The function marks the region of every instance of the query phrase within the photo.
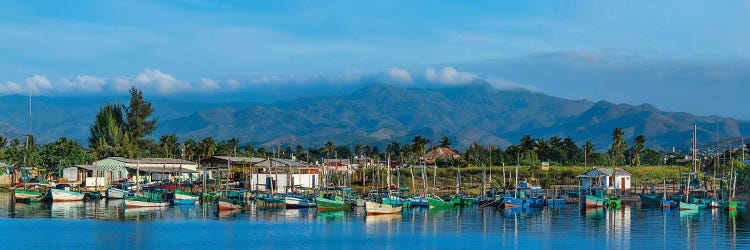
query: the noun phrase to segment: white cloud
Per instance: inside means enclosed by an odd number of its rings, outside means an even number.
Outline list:
[[[25,80],[26,86],[29,90],[30,89],[32,93],[42,93],[43,91],[52,90],[53,88],[52,84],[50,82],[45,76],[39,75],[35,75],[31,77],[30,77]]]
[[[410,83],[412,82],[412,78],[409,72],[405,70],[396,68],[392,68],[387,71],[387,74],[390,79],[401,83]]]
[[[135,82],[146,87],[151,87],[153,84],[154,86],[160,94],[168,94],[188,90],[192,87],[189,84],[177,79],[170,74],[164,73],[159,70],[153,70],[146,68],[144,72],[136,76]]]
[[[218,84],[214,80],[207,78],[201,78],[199,85],[199,88],[204,89],[219,89],[219,88]]]
[[[237,80],[233,79],[230,79],[225,82],[227,82],[227,86],[231,89],[235,89],[239,88],[239,82]]]
[[[56,91],[61,92],[75,91],[92,92],[101,92],[102,88],[107,83],[105,79],[86,75],[78,76],[71,78],[66,77],[62,78],[58,81]]]
[[[131,85],[130,81],[128,79],[120,77],[118,77],[113,79],[110,88],[115,91],[118,92],[124,92],[128,91]]]
[[[0,83],[0,94],[5,94],[3,95],[10,94],[18,94],[22,93],[22,87],[17,83],[11,81],[4,83]]]
[[[426,69],[425,74],[425,79],[431,82],[444,84],[449,85],[458,85],[465,84],[477,79],[476,75],[466,72],[460,72],[451,67],[445,67],[438,73],[435,69],[431,68]]]
[[[536,92],[540,92],[540,89],[534,86],[523,84],[518,83],[511,81],[500,79],[490,79],[486,81],[494,88],[497,89],[505,90],[510,89],[523,89]]]

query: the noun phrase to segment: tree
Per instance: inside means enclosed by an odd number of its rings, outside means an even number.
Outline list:
[[[162,135],[157,146],[158,156],[168,158],[173,158],[180,155],[180,151],[178,142],[178,137],[173,134],[169,135]]]
[[[217,150],[217,145],[215,141],[212,137],[206,137],[199,143],[200,153],[203,158],[206,158],[214,156]]]
[[[534,138],[527,134],[528,135],[524,135],[519,143],[520,149],[525,152],[526,151],[533,151],[534,149]]]
[[[625,165],[625,152],[628,148],[627,143],[624,138],[624,131],[620,128],[616,128],[612,133],[612,139],[613,143],[609,151],[610,159],[610,165]]]
[[[187,160],[194,161],[199,160],[194,157],[196,156],[199,149],[198,147],[198,143],[194,140],[191,137],[183,142],[182,149],[182,158]]]
[[[123,113],[123,106],[116,104],[107,104],[100,109],[95,118],[94,124],[90,128],[89,145],[92,150],[95,157],[99,158],[103,158],[120,155],[128,151],[129,145],[126,143],[131,141],[129,136],[125,131],[125,123]]]
[[[442,137],[440,143],[440,147],[446,148],[450,148],[451,144],[452,144],[450,140],[447,136],[443,136],[445,137]]]
[[[361,156],[362,149],[362,145],[358,143],[354,145],[354,154],[357,156]]]
[[[412,141],[413,145],[413,149],[417,155],[422,156],[425,152],[426,146],[429,142],[430,141],[420,135],[416,135],[413,139]]]
[[[587,164],[596,162],[595,161],[595,153],[594,148],[595,146],[592,141],[589,140],[585,142],[584,147],[584,155],[586,163]]]
[[[335,146],[333,142],[331,141],[327,141],[320,149],[320,151],[325,152],[327,157],[330,158],[330,157],[335,151]]]
[[[76,141],[70,140],[65,137],[61,137],[54,142],[45,145],[40,148],[39,157],[40,155],[40,165],[46,169],[48,173],[53,174],[61,173],[62,168],[71,167],[77,164],[84,164],[94,160],[84,147],[79,144]]]
[[[631,165],[636,166],[640,166],[643,153],[643,152],[645,148],[646,137],[642,134],[637,136],[634,139],[633,144],[630,150],[632,156]]]
[[[130,90],[130,103],[126,110],[126,118],[125,131],[130,137],[137,155],[139,156],[144,155],[146,149],[151,145],[151,141],[145,139],[145,137],[151,134],[156,128],[158,118],[157,117],[149,119],[154,111],[150,102],[143,100],[142,92],[133,86]]]

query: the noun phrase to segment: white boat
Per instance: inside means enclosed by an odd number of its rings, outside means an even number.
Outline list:
[[[128,193],[128,191],[120,189],[113,187],[109,187],[106,191],[106,195],[108,199],[123,199]]]
[[[84,194],[77,192],[54,188],[49,190],[46,197],[48,200],[55,201],[82,201],[84,198]]]
[[[356,199],[356,206],[359,207],[364,207],[366,203],[366,200],[364,199]]]
[[[399,206],[395,207],[394,206],[382,204],[374,202],[367,201],[365,205],[366,215],[388,214],[396,214],[401,212],[403,207]]]
[[[127,196],[124,201],[125,207],[126,208],[137,208],[158,207],[166,207],[170,204],[164,201],[149,201],[144,197],[137,197]]]
[[[193,195],[189,193],[184,192],[180,190],[175,190],[174,193],[175,197],[173,198],[176,200],[191,200],[196,201],[200,198],[196,195]]]
[[[316,207],[316,202],[313,200],[295,197],[287,196],[285,199],[286,208],[303,208]]]

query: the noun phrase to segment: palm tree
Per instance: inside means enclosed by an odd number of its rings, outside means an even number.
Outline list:
[[[195,158],[197,150],[198,150],[198,144],[195,140],[191,139],[188,139],[184,141],[182,148],[182,158],[188,160],[193,161],[197,160]]]
[[[361,156],[362,145],[358,143],[354,145],[354,150],[355,156],[359,157],[360,156]]]
[[[442,137],[440,143],[440,147],[446,148],[450,148],[451,144],[452,144],[450,140],[447,136],[443,136],[445,137]]]
[[[631,165],[635,166],[639,166],[641,162],[642,155],[645,148],[646,137],[642,133],[634,138],[633,144],[631,150],[631,151],[633,158],[631,162]]]
[[[522,151],[530,151],[534,150],[534,140],[531,136],[531,135],[526,134],[528,135],[524,135],[519,143],[519,147],[520,146]]]
[[[201,154],[204,158],[213,157],[216,152],[217,148],[217,144],[216,143],[212,137],[206,137],[200,142],[199,146]]]
[[[618,127],[613,131],[612,135],[612,139],[613,143],[609,151],[610,157],[610,164],[619,165],[624,165],[625,156],[625,152],[627,149],[627,144],[624,139],[624,133],[622,129]]]
[[[331,141],[327,141],[326,144],[323,145],[320,150],[326,153],[327,157],[329,157],[333,154],[335,150],[335,146],[333,142]]]
[[[430,141],[420,135],[416,135],[412,140],[413,148],[418,155],[422,156],[425,152],[426,146],[429,142]]]
[[[594,146],[595,146],[592,141],[589,140],[585,142],[584,147],[584,164],[587,165],[587,162],[592,161],[594,156]]]

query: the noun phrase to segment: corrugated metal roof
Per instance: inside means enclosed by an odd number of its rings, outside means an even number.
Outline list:
[[[137,164],[135,163],[150,164],[186,164],[197,165],[197,163],[181,159],[165,158],[148,158],[134,159],[130,159],[122,157],[110,157],[107,159],[110,159],[126,163]]]
[[[214,156],[210,158],[212,158],[223,159],[221,160],[236,162],[241,162],[256,163],[265,160],[264,158],[252,157],[243,157],[223,156]]]
[[[596,175],[605,176],[612,176],[613,169],[611,168],[595,168],[591,170],[590,170],[583,175],[592,176],[598,176]],[[630,176],[631,174],[627,171],[623,169],[617,167],[615,175],[620,176]]]

